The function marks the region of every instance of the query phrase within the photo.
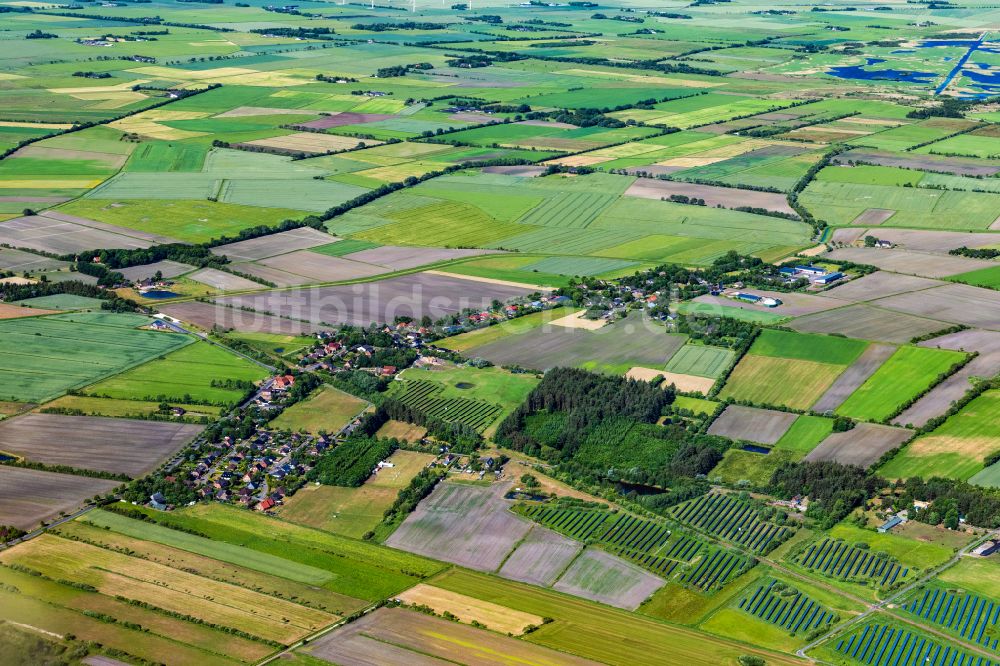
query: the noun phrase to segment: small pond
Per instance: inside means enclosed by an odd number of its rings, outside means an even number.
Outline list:
[[[166,299],[180,296],[180,294],[166,290],[152,290],[141,293],[142,297],[150,299]]]

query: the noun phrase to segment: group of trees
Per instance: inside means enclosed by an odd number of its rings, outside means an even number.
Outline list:
[[[942,522],[948,527],[957,528],[959,515],[969,523],[978,526],[990,528],[1000,527],[1000,494],[994,489],[975,486],[961,481],[936,477],[925,480],[920,477],[913,477],[900,484],[904,492],[903,503],[908,506],[912,506],[914,499],[931,503],[927,509],[917,513],[915,519],[931,524],[938,524]]]
[[[360,487],[369,477],[375,466],[399,447],[399,442],[394,439],[380,439],[364,436],[353,436],[323,454],[308,474],[308,479],[329,485],[352,487]]]
[[[786,462],[776,469],[771,479],[770,487],[773,494],[784,499],[790,499],[795,496],[808,496],[810,501],[806,516],[816,521],[820,529],[827,529],[844,518],[853,510],[864,505],[867,500],[887,484],[885,480],[857,466],[847,466],[832,462]]]

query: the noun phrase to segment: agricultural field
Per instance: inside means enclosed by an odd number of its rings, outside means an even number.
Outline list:
[[[803,409],[810,407],[824,395],[838,378],[861,354],[867,346],[865,342],[841,337],[813,335],[767,329],[763,331],[730,375],[719,397]]]
[[[332,387],[323,387],[317,393],[285,410],[271,423],[275,428],[313,433],[325,432],[336,433],[348,424],[368,407],[367,402]]]
[[[998,449],[1000,433],[991,417],[1000,406],[1000,391],[987,391],[973,400],[960,411],[950,417],[938,427],[915,440],[889,462],[880,468],[880,473],[893,478],[924,477],[939,476],[967,481],[983,471],[984,459]]]
[[[478,431],[491,434],[502,417],[521,404],[538,381],[534,374],[515,374],[499,368],[480,370],[470,367],[441,364],[408,369],[399,375],[401,381],[394,384],[391,394],[405,404],[430,416],[450,422],[462,423]],[[472,398],[477,393],[484,397]]]
[[[419,320],[425,315],[435,319],[459,313],[464,309],[488,307],[493,300],[504,301],[517,296],[527,295],[535,291],[525,285],[514,287],[504,284],[488,283],[461,277],[424,272],[411,274],[362,285],[318,287],[295,290],[266,291],[253,294],[217,298],[216,303],[236,309],[251,308],[257,312],[228,314],[232,323],[228,327],[259,332],[279,326],[270,322],[270,317],[291,318],[299,332],[311,331],[318,324],[349,324],[367,326],[373,322],[391,322],[398,316],[408,316]],[[220,314],[206,312],[204,321],[216,323]],[[186,303],[175,307],[183,308],[190,305]],[[302,327],[303,321],[313,326]]]
[[[0,422],[0,451],[44,464],[58,465],[136,477],[144,475],[195,437],[203,428],[197,425],[179,423],[46,414],[27,414]]]
[[[253,384],[267,376],[265,370],[217,346],[203,342],[194,344],[87,387],[83,391],[86,395],[119,399],[161,400],[221,406],[229,405],[239,401]]]
[[[3,340],[0,344],[0,374],[9,393],[3,394],[5,399],[40,402],[122,372],[190,344],[190,338],[177,334],[140,330],[136,327],[149,321],[140,317],[140,322],[128,315],[102,315],[103,319],[94,319],[82,314],[0,320],[0,330]]]
[[[580,367],[591,371],[623,375],[633,367],[663,369],[674,353],[684,345],[686,337],[667,333],[659,324],[644,319],[640,313],[633,313],[626,318],[593,330],[580,327],[548,326],[535,328],[467,349],[465,355],[471,357],[480,357],[499,365],[514,365],[541,370],[546,370],[559,365]]]
[[[941,377],[950,374],[952,367],[968,358],[962,352],[907,346],[899,348],[853,393],[836,409],[835,413],[863,420],[880,421],[893,416],[904,405]]]
[[[388,460],[393,466],[381,469],[358,488],[351,488],[323,485],[309,485],[287,500],[277,513],[284,520],[351,537],[359,538],[377,526],[382,519],[384,513],[394,502],[399,491],[433,459],[431,455],[398,449]]]
[[[631,2],[271,3],[182,0],[61,3],[15,0],[0,7],[0,535],[0,663],[181,666],[433,664],[687,666],[968,666],[1000,663],[1000,590],[995,561],[965,553],[998,526],[1000,374],[1000,9],[967,0],[822,6],[708,0],[663,7]],[[294,405],[256,391],[290,372]],[[505,306],[538,301],[559,307],[507,320]],[[910,519],[882,533],[874,529],[905,508]],[[153,322],[175,316],[191,336]],[[805,264],[847,275],[825,280]],[[352,456],[349,476],[329,461]]]

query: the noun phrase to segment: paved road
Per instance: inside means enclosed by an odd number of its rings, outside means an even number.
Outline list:
[[[42,534],[47,530],[72,520],[96,508],[94,505],[89,505],[71,514],[59,518],[45,527],[39,528],[19,538],[0,544],[0,550],[4,550],[17,544],[34,538]]]
[[[925,584],[940,573],[954,565],[974,548],[989,538],[996,537],[996,532],[973,541],[955,553],[952,558],[901,588],[885,600],[873,603],[867,602],[868,608],[858,616],[826,633],[796,652],[797,656],[806,657],[806,652],[855,625],[864,622],[869,616],[880,611],[887,610],[892,613],[893,618],[951,643],[960,645],[965,650],[995,659],[996,655],[989,651],[983,650],[981,646],[971,643],[938,630],[928,623],[919,622],[893,611],[889,607],[918,587]],[[841,595],[844,591],[836,590]]]

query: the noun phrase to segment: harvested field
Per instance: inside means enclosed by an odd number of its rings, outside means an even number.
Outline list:
[[[994,330],[1000,329],[1000,292],[962,284],[951,284],[914,293],[902,294],[881,299],[874,303],[878,306],[919,316],[932,317],[955,323]]]
[[[358,262],[363,262],[384,267],[394,271],[408,269],[434,263],[463,258],[495,253],[497,251],[480,249],[457,249],[391,246],[383,246],[343,255],[343,258]]]
[[[442,615],[447,612],[457,617],[463,623],[477,622],[492,630],[502,634],[521,635],[529,625],[541,626],[544,618],[540,616],[522,612],[496,604],[425,584],[419,584],[395,597],[407,604],[431,607],[437,614]]]
[[[53,220],[42,216],[14,218],[0,223],[0,243],[62,255],[100,248],[140,249],[148,247],[154,243],[126,234],[127,230],[122,229],[120,233],[112,233],[75,224]]]
[[[852,220],[850,225],[880,225],[893,216],[897,212],[892,209],[869,208]]]
[[[603,328],[608,321],[600,319],[588,319],[584,317],[586,311],[581,312],[569,315],[552,320],[550,324],[554,326],[559,326],[572,329],[581,329],[593,331]]]
[[[975,377],[985,378],[994,376],[1000,373],[1000,333],[977,330],[967,330],[919,343],[923,347],[937,348],[971,352],[976,351],[979,355],[954,374],[947,378],[892,421],[898,425],[911,424],[916,427],[921,427],[933,418],[943,415],[953,404],[972,388],[971,379]]]
[[[118,481],[76,476],[0,465],[0,524],[12,525],[26,531],[56,516],[63,511],[70,512],[85,501],[95,495],[107,493],[119,485]]]
[[[408,316],[418,319],[425,315],[435,319],[460,312],[466,308],[485,308],[494,300],[504,301],[514,297],[529,294],[532,290],[515,288],[452,277],[419,273],[371,283],[272,292],[221,298],[216,302],[240,307],[247,306],[259,310],[317,323],[324,322],[337,324],[344,323],[366,326],[374,322],[392,322],[398,316]]]
[[[487,173],[523,177],[536,177],[541,175],[546,171],[545,167],[525,165],[519,166],[500,166],[484,167],[482,170],[483,173]]]
[[[307,250],[300,250],[263,259],[259,263],[264,266],[304,277],[304,282],[327,282],[344,281],[373,276],[387,271],[382,267],[338,257],[333,257]],[[246,266],[248,272],[252,271],[252,267]]]
[[[812,407],[812,411],[823,413],[834,410],[838,407],[878,369],[895,351],[895,347],[882,344],[872,344],[863,352],[861,356],[838,377],[830,387]]]
[[[400,608],[382,608],[323,636],[301,650],[307,655],[342,666],[443,666],[454,663],[487,666],[510,666],[514,664],[556,666],[597,666],[597,663],[527,642]]]
[[[793,329],[801,332],[839,334],[849,337],[891,343],[904,343],[915,337],[932,333],[949,327],[949,323],[907,314],[866,304],[860,303],[843,308],[797,318],[787,325]]]
[[[181,423],[48,414],[29,414],[0,422],[0,450],[43,463],[125,474],[135,477],[145,474],[203,430],[203,426]]]
[[[227,291],[262,289],[264,285],[242,277],[220,270],[212,268],[205,268],[186,276],[190,279],[216,289]]]
[[[759,208],[798,216],[796,211],[789,206],[785,195],[777,193],[732,188],[683,182],[667,181],[649,178],[638,178],[624,193],[624,195],[658,200],[673,195],[679,195],[703,199],[706,205],[712,207],[719,205],[725,208],[746,207]]]
[[[830,259],[851,261],[857,263],[874,265],[881,269],[898,273],[933,278],[939,278],[989,267],[994,262],[947,255],[939,255],[896,249],[853,248],[835,249],[826,255]]]
[[[496,571],[513,548],[527,533],[531,525],[508,511],[508,501],[502,498],[510,484],[500,484],[484,487],[445,482],[439,484],[433,491],[386,541],[387,545],[481,571]]]
[[[964,246],[974,248],[997,244],[998,240],[997,234],[981,232],[962,232],[893,228],[879,228],[874,234],[880,239],[889,241],[901,249],[942,254],[956,248]],[[847,229],[839,229],[835,232],[834,240],[841,240],[837,234]],[[859,237],[867,234],[867,230],[861,230]]]
[[[173,278],[193,270],[195,267],[190,265],[170,260],[164,260],[158,262],[121,269],[117,271],[122,273],[128,281],[132,282],[154,277],[157,272],[161,273],[163,278]]]
[[[301,228],[248,240],[236,242],[216,247],[211,250],[214,254],[227,256],[233,261],[253,261],[285,253],[331,243],[338,239],[323,232],[307,227]]]
[[[622,559],[604,551],[593,547],[588,547],[574,561],[553,587],[553,589],[628,610],[635,610],[651,595],[665,584],[664,580]]]
[[[394,118],[395,116],[388,114],[373,113],[369,114],[359,113],[343,112],[327,116],[302,124],[302,127],[314,129],[325,129],[350,125],[370,123]]]
[[[782,305],[772,308],[761,305],[738,301],[720,296],[713,296],[706,294],[693,299],[694,302],[717,306],[721,309],[725,307],[736,307],[790,317],[806,315],[839,307],[845,304],[831,297],[824,297],[802,293],[781,293],[755,289],[751,292],[760,296],[776,298],[782,301]]]
[[[204,330],[210,330],[215,325],[223,329],[254,333],[267,333],[289,335],[299,335],[310,332],[315,328],[312,324],[253,312],[249,312],[225,306],[193,301],[159,307],[160,311],[170,316],[192,324]]]
[[[868,230],[856,228],[849,228],[841,227],[834,230],[830,240],[835,243],[840,243],[849,245],[854,243],[860,239],[866,234]]]
[[[854,302],[869,301],[896,294],[921,290],[944,285],[942,281],[907,275],[896,274],[884,271],[878,271],[824,291],[823,295],[845,301]]]
[[[583,548],[583,544],[548,529],[535,525],[516,549],[506,560],[498,573],[505,578],[547,587],[553,585]]]
[[[913,431],[896,427],[870,423],[859,423],[850,431],[831,434],[803,458],[809,462],[832,461],[845,465],[855,465],[867,467],[881,458],[886,452],[899,446],[913,435]]]
[[[425,427],[401,421],[390,419],[377,431],[376,436],[382,438],[393,438],[410,442],[418,442],[428,433]]]
[[[370,140],[362,140],[352,137],[310,132],[302,132],[293,134],[248,141],[246,145],[274,148],[285,151],[318,154],[348,150],[355,148],[362,142],[367,146],[379,145],[383,142]]]
[[[49,270],[68,267],[69,263],[31,253],[9,248],[0,248],[0,270],[17,272]]]
[[[0,319],[11,319],[32,316],[38,316],[50,314],[55,314],[61,312],[58,310],[49,310],[32,307],[28,307],[16,304],[0,303]]]
[[[701,393],[707,395],[715,384],[716,380],[712,378],[663,371],[659,373],[664,377],[663,386],[673,385],[679,391],[686,392]]]
[[[881,166],[896,167],[969,176],[990,176],[1000,172],[1000,164],[983,160],[955,157],[947,157],[931,155],[918,155],[887,153],[862,149],[854,149],[837,155],[832,162],[838,164],[845,164],[849,162],[873,164]]]
[[[47,210],[39,213],[39,216],[53,220],[69,223],[117,234],[119,233],[150,242],[154,244],[177,242],[177,240],[167,236],[126,228],[80,216],[66,213],[59,210]]]
[[[751,441],[763,444],[775,444],[786,433],[798,416],[797,414],[730,404],[712,424],[708,431],[711,434],[741,440]]]
[[[663,367],[667,361],[685,342],[685,336],[667,334],[659,325],[644,322],[640,317],[631,317],[593,331],[573,328],[546,326],[538,327],[521,334],[508,336],[499,340],[468,350],[467,354],[484,358],[498,365],[518,364],[523,367],[546,370],[557,365],[572,366],[614,374],[623,374],[635,366],[652,368]]]

